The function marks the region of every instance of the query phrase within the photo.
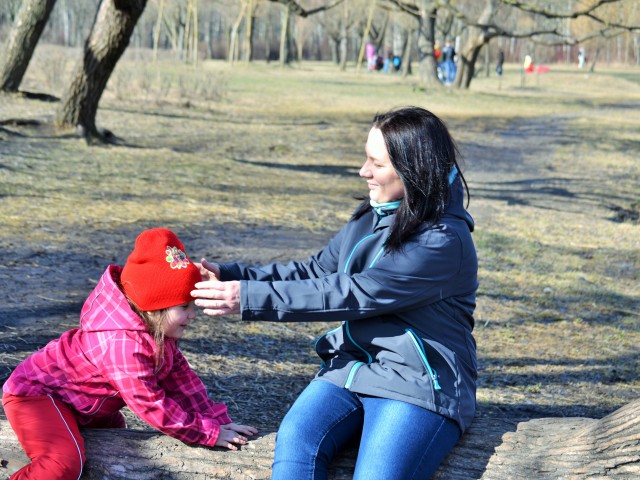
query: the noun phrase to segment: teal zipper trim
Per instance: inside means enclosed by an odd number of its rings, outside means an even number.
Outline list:
[[[362,242],[376,234],[372,233],[364,237],[359,241],[356,244],[353,248],[345,264],[343,271],[343,273],[347,273],[347,269],[353,256],[355,252],[355,251]]]
[[[348,337],[351,342],[358,348],[363,352],[366,354],[367,358],[368,359],[367,364],[371,364],[372,362],[372,358],[370,354],[354,340],[350,332],[349,326],[349,322],[347,321],[346,321],[344,326]]]
[[[369,266],[369,268],[372,268],[380,256],[384,251],[384,247],[385,248],[383,245],[372,261]]]
[[[424,347],[421,342],[419,342],[415,333],[410,329],[404,330],[408,333],[418,352],[421,357],[424,364],[434,384],[434,388],[437,390],[441,390],[437,377],[437,373],[430,365],[428,361]]]
[[[344,388],[349,389],[352,383],[354,377],[360,367],[364,365],[364,362],[356,362],[352,367],[349,374],[344,386]]]
[[[316,340],[314,344],[314,349],[318,348],[317,347],[318,342],[320,341],[328,335],[342,328],[342,324],[341,326],[335,328],[323,334],[319,337]]]

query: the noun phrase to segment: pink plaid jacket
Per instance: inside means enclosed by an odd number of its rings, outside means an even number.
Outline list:
[[[174,341],[167,339],[164,357],[158,367],[154,360],[155,342],[138,316],[133,312],[118,285],[121,267],[110,265],[102,276],[98,284],[86,301],[81,312],[80,327],[66,332],[26,359],[18,366],[3,386],[3,391],[15,395],[51,395],[60,399],[77,411],[78,423],[82,426],[100,424],[100,420],[110,417],[126,404],[133,412],[154,428],[183,442],[214,446],[219,434],[220,426],[232,422],[224,404],[216,403],[208,398],[205,386],[192,369]]]

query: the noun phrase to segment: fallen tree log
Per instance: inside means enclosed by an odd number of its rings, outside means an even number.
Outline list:
[[[627,405],[600,420],[585,418],[548,418],[523,421],[478,417],[435,475],[438,480],[467,480],[474,479],[497,480],[526,478],[539,480],[609,478],[622,479],[640,478],[640,399]],[[190,446],[153,431],[132,430],[84,430],[87,459],[82,480],[141,480],[174,479],[202,480],[225,479],[232,480],[269,479],[276,432],[262,433],[239,451],[233,452],[224,449]],[[7,420],[0,420],[0,474],[4,479],[28,462]],[[346,451],[333,463],[331,476],[332,480],[343,480],[352,478],[355,454],[353,449]]]

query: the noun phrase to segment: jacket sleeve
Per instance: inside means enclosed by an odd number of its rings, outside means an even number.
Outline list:
[[[173,359],[173,366],[169,375],[159,383],[165,391],[167,396],[175,401],[186,411],[198,412],[207,417],[216,419],[221,426],[232,422],[232,420],[228,415],[226,405],[214,402],[208,397],[206,388],[201,380],[189,365],[187,359],[174,342],[167,342],[167,347],[171,348]]]
[[[353,320],[412,309],[420,305],[426,305],[454,295],[473,290],[478,285],[475,276],[471,275],[467,278],[459,273],[465,263],[462,243],[456,232],[444,230],[423,235],[418,241],[407,244],[402,252],[383,255],[374,266],[356,274],[336,273],[315,279],[264,282],[249,280],[241,281],[241,315],[244,320],[295,321],[336,321]]]
[[[315,279],[329,275],[337,271],[338,265],[340,244],[345,230],[341,229],[329,242],[324,248],[305,262],[292,261],[285,265],[276,263],[258,267],[249,267],[239,263],[228,263],[220,265],[221,281],[238,280],[271,281],[285,281]]]
[[[103,373],[114,387],[118,390],[127,406],[140,418],[156,429],[183,442],[214,446],[220,431],[221,418],[215,418],[199,411],[187,410],[175,399],[168,395],[164,388],[160,385],[156,374],[152,348],[141,338],[139,333],[122,331],[113,338],[103,362]],[[194,382],[194,377],[188,376],[180,386],[187,389],[185,395],[199,391],[201,382]]]

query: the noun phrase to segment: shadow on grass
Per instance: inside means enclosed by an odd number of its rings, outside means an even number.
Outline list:
[[[281,169],[292,171],[316,173],[327,175],[335,175],[352,177],[358,174],[358,167],[352,166],[323,165],[297,164],[284,164],[275,162],[255,161],[237,158],[233,158],[233,161],[238,163],[264,167],[268,168]]]

